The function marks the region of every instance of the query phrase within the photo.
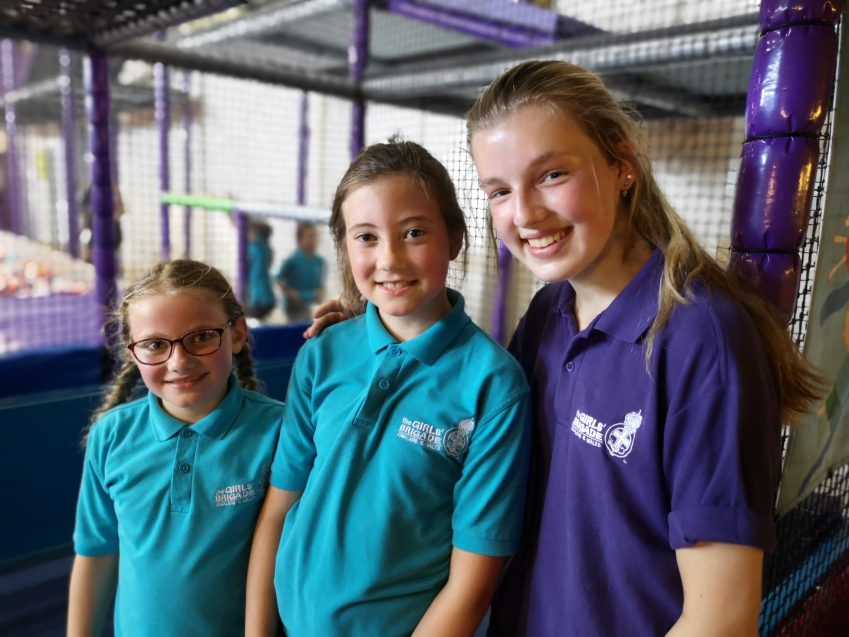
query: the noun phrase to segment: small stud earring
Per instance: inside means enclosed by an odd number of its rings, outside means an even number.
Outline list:
[[[625,188],[621,192],[621,197],[627,197],[631,184],[633,177],[629,172],[626,176]]]

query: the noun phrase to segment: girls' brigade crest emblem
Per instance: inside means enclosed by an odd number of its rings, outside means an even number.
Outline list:
[[[470,436],[475,427],[475,422],[473,418],[467,418],[459,421],[458,425],[446,431],[443,438],[443,446],[447,454],[454,457],[458,457],[465,453],[468,448],[470,441]]]
[[[608,428],[604,436],[605,445],[610,455],[614,457],[623,459],[629,455],[635,442],[636,433],[642,423],[641,410],[637,412],[630,412],[624,417],[624,422],[615,424]]]

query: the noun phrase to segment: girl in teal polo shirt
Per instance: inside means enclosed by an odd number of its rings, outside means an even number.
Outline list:
[[[326,330],[302,348],[295,363],[287,396],[287,412],[271,474],[271,484],[255,533],[248,576],[247,635],[274,635],[278,610],[289,637],[328,635],[471,636],[485,612],[506,559],[517,550],[520,538],[529,451],[529,391],[518,363],[465,315],[463,297],[445,286],[450,262],[459,255],[466,237],[465,223],[447,170],[424,149],[415,143],[393,141],[368,147],[351,165],[336,191],[331,222],[347,296],[353,302],[367,302],[364,314]]]
[[[187,635],[241,636],[244,624],[245,579],[252,531],[257,518],[283,416],[282,404],[252,391],[256,386],[244,313],[227,280],[214,268],[194,261],[180,260],[156,265],[128,289],[116,313],[117,352],[121,364],[86,437],[86,452],[74,534],[76,556],[71,577],[68,620],[68,636],[98,635],[115,590],[115,634],[148,636]],[[128,403],[140,377],[148,389],[146,397]]]

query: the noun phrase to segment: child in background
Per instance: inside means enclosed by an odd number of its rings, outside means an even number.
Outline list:
[[[640,147],[637,125],[592,73],[568,63],[533,61],[514,66],[487,88],[467,115],[470,145],[497,234],[515,256],[548,285],[536,294],[509,347],[528,373],[535,398],[535,450],[523,549],[512,562],[493,604],[490,635],[548,637],[574,635],[757,635],[763,553],[775,546],[773,504],[780,475],[780,425],[805,408],[818,392],[818,377],[804,361],[773,308],[716,265],[665,200]]]
[[[419,145],[407,141],[370,146],[352,163],[335,193],[331,223],[347,298],[355,305],[367,301],[365,314],[331,328],[319,338],[309,341],[298,353],[289,386],[286,418],[272,469],[271,486],[255,532],[248,578],[247,636],[273,635],[278,611],[289,637],[330,636],[471,636],[485,613],[505,561],[519,546],[529,447],[529,391],[518,364],[465,315],[463,296],[445,287],[449,264],[460,253],[467,232],[447,170]]]
[[[156,265],[128,289],[116,313],[121,364],[87,434],[85,459],[74,537],[76,555],[71,576],[68,621],[68,636],[98,636],[117,583],[115,635],[242,635],[244,623],[245,580],[251,537],[265,489],[283,415],[283,404],[257,394],[244,314],[227,281],[215,268],[194,261],[180,260]],[[148,389],[146,397],[127,403],[140,377]]]
[[[281,265],[276,280],[283,294],[284,309],[290,322],[302,322],[311,320],[311,304],[322,302],[324,280],[326,268],[325,260],[316,253],[318,242],[318,231],[314,224],[306,222],[299,222],[296,233],[297,249]]]
[[[245,309],[246,316],[262,320],[275,308],[275,298],[271,280],[270,269],[272,264],[273,252],[270,242],[272,227],[264,221],[252,219],[248,225],[248,239],[247,252],[248,274]]]

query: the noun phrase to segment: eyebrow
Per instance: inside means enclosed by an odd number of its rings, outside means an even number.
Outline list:
[[[548,151],[536,157],[528,164],[528,168],[534,168],[556,157],[563,156],[570,156],[573,154],[566,151]],[[490,185],[503,183],[503,179],[498,177],[492,177],[479,182],[482,187]]]
[[[422,215],[412,215],[398,220],[397,225],[406,225],[410,223],[428,223],[432,221],[429,217]],[[346,230],[350,232],[360,229],[372,229],[377,227],[377,225],[373,223],[364,221],[353,225]]]

